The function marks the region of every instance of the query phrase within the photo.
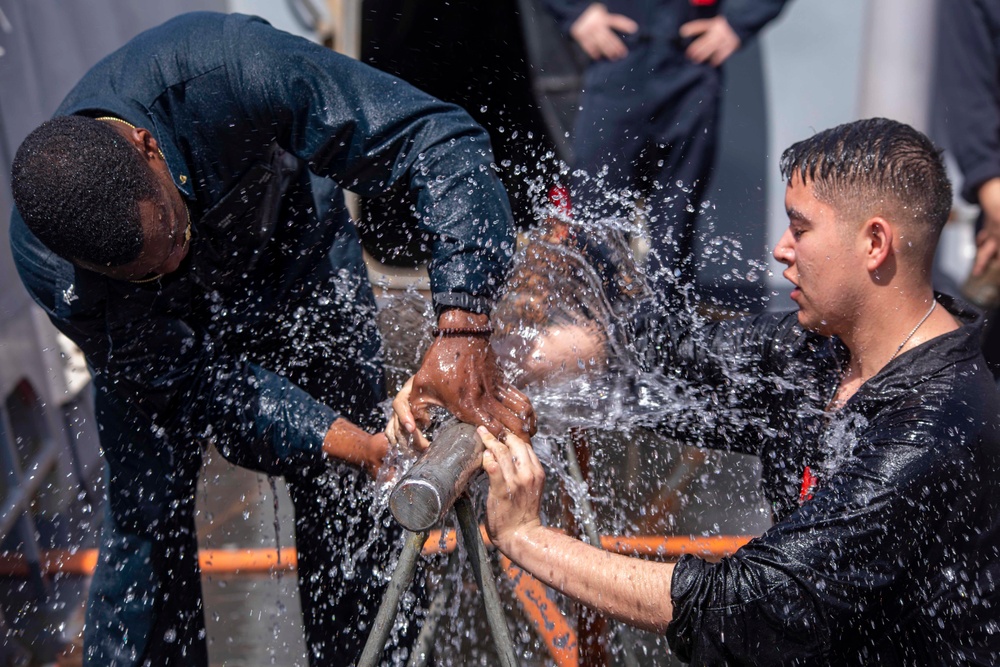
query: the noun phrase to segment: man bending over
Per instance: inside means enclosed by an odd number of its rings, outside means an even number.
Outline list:
[[[140,35],[91,69],[64,100],[53,119],[34,131],[19,149],[12,170],[15,210],[10,227],[14,262],[29,293],[58,328],[81,347],[93,372],[108,497],[99,561],[91,587],[84,641],[86,665],[205,665],[207,660],[194,519],[195,491],[203,446],[211,442],[233,463],[286,478],[295,509],[299,583],[310,663],[341,666],[355,661],[383,587],[378,573],[388,557],[388,539],[369,511],[366,469],[378,468],[386,449],[380,412],[385,390],[374,304],[355,228],[347,216],[342,189],[373,196],[400,182],[417,194],[421,221],[434,236],[431,284],[441,335],[431,347],[413,383],[418,416],[431,403],[443,404],[467,421],[520,430],[526,405],[510,390],[517,412],[499,401],[498,374],[485,337],[493,297],[507,270],[514,243],[509,203],[495,173],[487,135],[463,110],[431,98],[403,82],[249,16],[202,13],[185,15]]]

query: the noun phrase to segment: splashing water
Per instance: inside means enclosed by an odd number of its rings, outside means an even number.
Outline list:
[[[579,510],[585,499],[593,502],[603,534],[731,533],[758,532],[767,526],[769,514],[754,490],[756,465],[733,456],[695,452],[694,447],[709,446],[720,419],[736,425],[744,418],[735,399],[720,418],[705,410],[705,398],[680,375],[642,367],[642,355],[628,325],[634,306],[651,298],[650,279],[640,268],[627,239],[642,235],[642,212],[631,192],[606,195],[628,211],[622,217],[604,218],[583,213],[572,219],[546,198],[546,181],[538,179],[529,188],[537,205],[536,218],[545,222],[531,231],[516,258],[505,292],[493,311],[493,347],[507,380],[529,395],[538,417],[539,433],[532,441],[550,477],[546,492],[545,522],[552,525],[583,524],[587,518]],[[436,664],[491,664],[489,632],[479,614],[479,594],[468,585],[471,575],[463,553],[456,570],[449,570],[440,556],[430,560],[431,580],[453,579],[457,593],[448,605],[435,642]],[[379,323],[387,342],[385,363],[391,390],[414,370],[428,344],[432,310],[427,300],[412,290],[383,298]],[[380,527],[391,521],[385,510],[392,485],[414,461],[409,453],[397,450],[382,471],[395,468],[393,479],[381,474],[372,493],[349,503],[358,514],[374,515]],[[544,664],[548,657],[543,646],[513,605],[508,609],[523,664]],[[368,575],[387,581],[394,563],[368,574],[356,571],[354,561],[375,545],[374,540],[361,541],[361,547],[338,554],[332,564],[346,580]],[[582,434],[589,449],[590,480],[585,486],[569,474],[564,452],[575,444],[569,433]],[[684,305],[678,315],[695,328],[708,322],[706,310],[690,285],[675,285]],[[697,422],[704,441],[678,443],[656,433],[655,426],[670,422]],[[308,330],[318,325],[303,314],[288,324],[289,333],[304,347],[330,344]],[[744,250],[723,238],[705,241],[705,261],[741,258]],[[735,372],[729,379],[735,392],[762,381],[781,382],[780,378],[743,377]],[[665,651],[661,638],[642,636],[638,641],[656,661]],[[327,521],[351,525],[352,516],[338,513]],[[734,271],[732,281],[755,280],[756,276]],[[500,591],[507,601],[515,599],[508,581]],[[471,490],[480,501],[484,490],[481,478]],[[396,632],[413,619],[403,614]],[[733,486],[734,468],[744,481]],[[405,653],[399,653],[398,664],[405,664]],[[754,270],[767,271],[763,262]]]
[[[493,348],[508,381],[528,394],[537,414],[539,431],[532,442],[551,478],[546,487],[545,524],[566,525],[567,508],[578,527],[590,519],[579,510],[587,499],[596,505],[603,534],[760,533],[769,525],[770,512],[756,490],[757,463],[739,455],[695,450],[720,444],[716,433],[733,433],[751,418],[742,409],[740,398],[761,382],[785,387],[787,378],[753,376],[739,371],[740,359],[722,360],[729,394],[707,396],[681,374],[643,367],[642,346],[630,330],[629,319],[636,305],[652,298],[648,278],[636,264],[625,237],[636,232],[635,218],[572,220],[551,203],[537,212],[546,222],[530,232],[518,255],[504,295],[493,311]],[[824,433],[828,456],[822,472],[831,475],[853,452],[855,423],[831,423]],[[684,303],[674,314],[694,331],[712,323],[713,315],[687,285],[677,285]],[[586,486],[569,474],[565,452],[574,445],[574,433],[589,444],[591,479]],[[704,243],[706,262],[722,258],[742,259],[743,248],[722,238]],[[687,431],[705,434],[703,438],[678,444],[655,430],[664,423],[691,425]],[[479,641],[488,643],[484,628],[453,612],[449,631],[465,636],[478,633]],[[523,657],[544,659],[546,653],[532,634],[524,633],[517,638]],[[767,265],[758,261],[748,273],[731,273],[731,281],[756,280]],[[640,642],[661,665],[663,644],[646,636]],[[717,507],[699,508],[715,493]],[[463,658],[453,664],[468,664],[469,646],[464,646]],[[480,498],[485,494],[482,479],[473,490]]]
[[[577,526],[589,519],[578,509],[590,500],[597,510],[602,534],[661,534],[691,530],[678,515],[687,507],[684,498],[676,502],[665,494],[689,486],[703,490],[718,487],[717,470],[706,470],[700,462],[721,463],[722,455],[685,455],[689,448],[656,436],[650,428],[668,419],[702,419],[704,432],[713,427],[702,413],[700,397],[679,378],[657,371],[645,371],[627,323],[634,306],[652,297],[648,279],[639,268],[626,238],[641,234],[639,211],[619,218],[587,217],[572,219],[554,202],[536,206],[536,218],[545,222],[529,232],[517,255],[503,295],[494,308],[492,345],[507,381],[526,392],[536,410],[539,432],[532,441],[549,475],[545,502],[546,524],[567,526],[566,511]],[[441,623],[436,654],[441,664],[491,664],[489,632],[479,614],[478,594],[460,583],[471,578],[467,567],[437,575],[456,580],[459,591]],[[716,521],[696,532],[719,532],[737,523],[763,529],[767,518],[749,481],[736,491],[748,497],[742,504],[752,509],[732,511],[729,523]],[[568,433],[581,434],[589,447],[590,481],[583,485],[569,473],[565,454],[573,439]],[[389,325],[387,363],[390,371],[411,361],[392,354],[392,339],[397,333],[407,337],[404,354],[413,354],[413,331],[426,331],[431,313],[423,308],[424,327]],[[515,637],[522,658],[543,665],[548,655],[536,634],[522,629]],[[678,285],[686,306],[681,315],[694,325],[707,321],[690,286]],[[389,298],[380,310],[384,314],[415,305],[412,293]],[[384,503],[392,489],[392,481],[381,477],[376,502]],[[401,451],[389,462],[403,473],[413,461]],[[645,637],[646,650],[661,657],[664,649],[659,638]],[[714,254],[740,255],[722,241],[710,246]],[[538,180],[531,189],[537,201],[545,200],[544,184]],[[735,467],[752,477],[745,462],[723,471],[719,477],[731,476]],[[485,492],[482,477],[471,490],[480,501]],[[513,621],[516,628],[527,628],[524,618]],[[515,619],[520,614],[515,604],[507,612]],[[505,599],[515,599],[508,582]],[[420,356],[429,338],[416,347]],[[739,383],[757,382],[757,378],[744,378]],[[622,193],[623,202],[633,194]]]

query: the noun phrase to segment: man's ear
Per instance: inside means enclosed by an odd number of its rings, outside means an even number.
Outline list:
[[[133,132],[133,141],[147,159],[154,159],[160,157],[159,148],[155,138],[146,128],[136,128]]]
[[[870,272],[876,272],[887,262],[893,253],[894,237],[894,229],[888,221],[878,215],[866,221],[862,230],[863,246],[866,262],[866,269]]]

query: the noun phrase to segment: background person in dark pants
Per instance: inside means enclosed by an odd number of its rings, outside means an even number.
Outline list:
[[[462,110],[429,97],[401,81],[247,16],[188,14],[143,34],[93,67],[63,102],[53,119],[34,131],[18,150],[11,173],[16,208],[11,222],[12,253],[25,287],[57,327],[83,348],[93,374],[109,504],[86,620],[85,659],[88,665],[204,665],[207,661],[193,510],[202,447],[211,442],[233,463],[286,478],[295,508],[300,588],[310,662],[317,665],[351,664],[357,657],[383,588],[375,572],[387,565],[390,541],[371,514],[365,472],[381,465],[386,443],[378,408],[385,392],[372,294],[341,188],[372,195],[401,182],[417,193],[423,225],[433,233],[432,290],[439,326],[452,332],[435,340],[413,382],[416,407],[441,403],[465,420],[520,430],[530,410],[515,392],[500,391],[484,328],[513,251],[513,228],[507,200],[493,169],[488,137]],[[501,393],[515,403],[513,411],[493,397]]]
[[[787,0],[731,1],[717,13],[715,0],[612,0],[606,4],[579,0],[543,0],[563,28],[592,59],[584,74],[583,90],[573,132],[574,168],[585,172],[573,182],[574,215],[583,220],[627,216],[639,196],[645,199],[651,249],[648,271],[660,289],[673,293],[677,285],[691,284],[695,278],[693,251],[695,228],[714,163],[722,82],[720,66],[781,10]]]
[[[948,141],[964,177],[961,193],[964,199],[981,207],[977,238],[977,253],[971,276],[963,289],[965,295],[987,311],[988,322],[983,351],[994,376],[1000,379],[1000,291],[1000,3],[980,0],[957,0],[941,5],[939,43],[939,90]]]

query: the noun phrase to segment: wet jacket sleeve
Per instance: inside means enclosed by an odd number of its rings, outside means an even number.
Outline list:
[[[303,39],[284,34],[259,21],[236,17],[226,22],[225,38],[230,85],[257,126],[276,133],[279,143],[305,161],[316,174],[332,178],[343,187],[362,195],[380,195],[399,182],[417,194],[417,216],[435,239],[429,271],[436,306],[456,306],[487,313],[507,271],[514,249],[514,228],[508,200],[494,167],[488,135],[464,110],[431,97],[393,77]]]
[[[769,22],[778,16],[788,0],[726,0],[722,5],[722,13],[725,17],[744,45],[751,39]]]
[[[135,396],[134,405],[155,427],[213,442],[222,454],[233,463],[269,474],[285,474],[297,466],[310,467],[323,459],[322,444],[329,426],[340,416],[337,411],[319,401],[286,378],[240,356],[212,353],[210,343],[201,340],[182,320],[156,317],[127,321],[119,320],[107,331],[107,341],[116,341],[113,349],[93,335],[78,336],[89,361],[98,371],[96,380],[99,387],[112,387],[118,395]],[[74,322],[78,332],[88,328],[85,323]]]
[[[976,204],[978,188],[988,180],[1000,176],[1000,43],[1000,12],[995,3],[976,0],[955,0],[944,5],[940,13],[939,44],[941,98],[945,116],[949,143],[964,176],[961,194],[968,201]]]
[[[928,558],[929,551],[944,549],[955,538],[946,518],[962,511],[961,483],[977,484],[975,463],[969,443],[959,441],[957,434],[917,396],[864,430],[851,455],[808,503],[728,558],[713,564],[689,556],[680,560],[671,581],[674,618],[666,633],[672,648],[683,659],[699,664],[830,664],[831,653],[853,636],[868,635],[877,638],[885,632],[880,620],[924,613],[924,608],[899,608],[906,581],[927,579],[951,587],[946,573],[924,572],[927,562],[942,562],[941,556]],[[924,593],[930,600],[939,594],[932,584]]]
[[[315,465],[322,457],[322,442],[329,427],[339,416],[338,412],[320,402],[289,380],[245,359],[220,352],[179,319],[166,316],[108,311],[108,285],[114,290],[114,282],[88,274],[93,280],[83,289],[71,264],[55,256],[30,235],[15,209],[11,226],[12,248],[17,269],[28,292],[56,326],[85,352],[98,391],[110,392],[129,405],[133,427],[128,437],[158,437],[159,432],[181,433],[192,440],[211,439],[232,462],[270,474],[282,474],[298,466]]]

